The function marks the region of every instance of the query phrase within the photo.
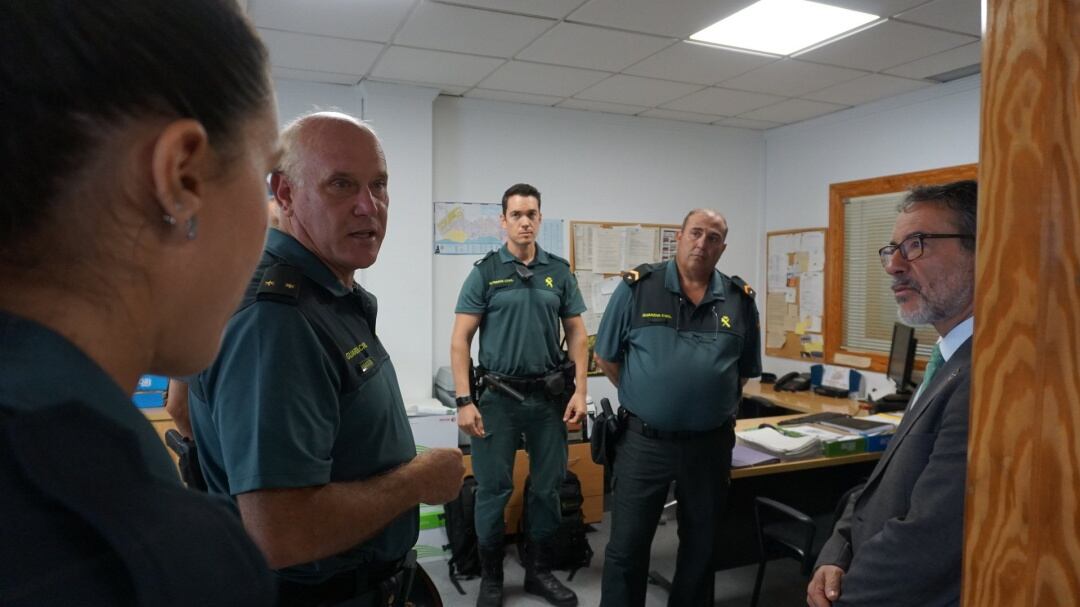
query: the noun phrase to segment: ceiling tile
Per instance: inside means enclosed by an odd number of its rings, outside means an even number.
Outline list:
[[[763,66],[742,75],[723,81],[722,85],[728,88],[793,97],[865,75],[862,71],[823,65],[788,59],[784,59]]]
[[[425,87],[439,90],[440,94],[452,96],[461,96],[467,91],[472,87],[465,86],[449,85],[437,83],[424,82],[415,80],[400,80],[388,78],[371,78],[364,81],[383,82],[412,86]]]
[[[925,78],[980,63],[982,51],[981,42],[967,45],[886,70],[887,73],[908,78]]]
[[[681,0],[677,1],[643,0],[591,0],[568,16],[569,21],[600,25],[633,31],[683,39],[755,2],[757,0]]]
[[[883,17],[890,17],[902,11],[910,9],[926,2],[928,0],[829,0],[827,4],[849,9],[877,15]]]
[[[606,78],[609,74],[605,72],[516,61],[511,61],[502,66],[480,83],[483,88],[508,91],[568,97]]]
[[[764,130],[783,125],[781,123],[735,117],[731,117],[720,121],[716,124],[738,128],[743,128],[757,130]]]
[[[555,23],[549,20],[446,5],[423,1],[394,39],[394,44],[509,58]]]
[[[376,43],[260,29],[258,33],[269,50],[272,65],[278,67],[339,73],[346,74],[365,75],[371,67],[384,45]]]
[[[366,0],[359,2],[352,0],[321,0],[315,8],[312,3],[293,0],[249,0],[247,13],[257,27],[378,42],[389,42],[391,37],[408,15],[412,3],[399,0]]]
[[[632,115],[639,113],[649,108],[640,106],[575,99],[568,99],[558,104],[558,107],[573,109]]]
[[[518,59],[578,67],[611,71],[619,71],[653,54],[672,43],[671,39],[617,31],[568,23],[561,23],[544,34],[517,55]]]
[[[616,75],[574,96],[584,99],[645,106],[656,106],[691,93],[702,87],[695,85],[623,75]]]
[[[721,116],[732,116],[744,113],[750,110],[775,103],[784,99],[778,96],[719,88],[708,88],[664,105],[668,109],[711,114]]]
[[[562,18],[582,4],[583,0],[450,0],[455,4],[473,6],[479,8],[486,8],[516,13],[554,18]]]
[[[973,42],[975,38],[893,21],[889,21],[800,55],[799,59],[871,71],[879,71]]]
[[[651,109],[639,115],[641,116],[654,118],[708,124],[714,122],[723,117],[715,115],[705,114],[664,109]]]
[[[278,67],[275,66],[271,68],[272,77],[314,82],[353,85],[358,83],[361,78],[356,75],[306,70]]]
[[[978,36],[982,36],[981,2],[977,0],[936,0],[929,3],[899,14],[898,19]]]
[[[505,62],[500,59],[394,46],[388,49],[372,72],[372,77],[402,81],[410,81],[472,87]]]
[[[563,99],[562,97],[530,94],[475,88],[465,93],[465,97],[476,98],[507,102],[516,103],[550,106],[554,105]]]
[[[800,99],[790,99],[774,105],[762,108],[740,115],[739,118],[780,123],[789,123],[803,120],[845,109],[846,106],[822,102]]]
[[[632,75],[659,78],[706,85],[711,85],[771,62],[776,61],[775,57],[739,52],[691,42],[681,42],[659,52],[623,71]]]
[[[877,74],[871,74],[824,89],[804,95],[806,99],[849,105],[856,105],[930,86],[933,83]]]

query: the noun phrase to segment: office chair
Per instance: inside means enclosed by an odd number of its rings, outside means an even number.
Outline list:
[[[800,561],[802,574],[807,577],[811,574],[819,552],[831,534],[836,523],[842,515],[850,497],[864,486],[860,484],[847,490],[839,500],[833,512],[811,516],[778,501],[765,497],[756,497],[754,505],[755,524],[760,554],[760,559],[751,601],[751,607],[757,607],[766,565],[769,559],[787,556]],[[770,522],[765,522],[764,510],[768,511]]]

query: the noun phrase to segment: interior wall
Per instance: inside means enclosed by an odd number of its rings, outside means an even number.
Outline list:
[[[371,120],[385,142],[391,175],[391,221],[378,263],[357,277],[380,298],[379,332],[393,355],[407,401],[429,398],[432,372],[449,361],[449,339],[457,293],[476,256],[431,255],[433,201],[498,202],[506,187],[521,180],[535,184],[543,194],[543,213],[548,219],[678,223],[689,209],[705,206],[721,209],[730,222],[729,247],[719,265],[725,273],[742,275],[753,285],[764,284],[765,231],[827,225],[829,183],[973,162],[978,157],[979,77],[975,76],[767,132],[488,101],[435,96],[431,88],[387,85],[343,86],[283,80],[275,82],[281,123],[312,109],[341,109]],[[805,370],[803,362],[766,357],[766,371]],[[592,378],[589,391],[596,398],[615,395],[606,380]],[[883,376],[870,373],[871,385],[884,385]]]
[[[834,183],[977,162],[979,141],[980,76],[968,78],[902,95],[802,123],[767,131],[765,135],[765,162],[764,231],[828,226],[829,184]],[[767,371],[782,373],[794,370],[806,371],[810,363],[767,356],[763,364]],[[868,372],[869,384],[892,390],[892,385],[880,374]],[[758,267],[756,280],[762,285],[766,279],[763,264]],[[759,301],[763,319],[765,314],[763,301]],[[762,256],[765,247],[762,233]]]
[[[544,218],[570,220],[677,223],[694,207],[712,207],[724,213],[730,223],[729,246],[718,267],[725,273],[753,277],[760,262],[762,224],[759,205],[763,195],[764,158],[763,135],[754,131],[479,100],[439,97],[435,103],[434,157],[435,161],[434,200],[441,201],[498,203],[507,186],[523,181],[535,185],[541,192]],[[435,367],[449,364],[449,340],[457,294],[478,256],[437,255],[434,260],[433,342]],[[616,393],[605,378],[590,378],[590,394],[596,399]]]

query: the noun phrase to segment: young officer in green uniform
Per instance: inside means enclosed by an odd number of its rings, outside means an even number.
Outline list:
[[[528,538],[532,544],[526,566],[525,589],[555,605],[576,606],[578,597],[550,574],[550,539],[562,520],[558,489],[565,475],[567,461],[566,422],[581,422],[585,415],[587,356],[585,328],[581,315],[586,309],[568,262],[541,249],[535,242],[541,223],[540,192],[529,184],[516,184],[503,195],[501,221],[508,243],[477,262],[460,291],[452,337],[451,356],[457,395],[459,427],[471,436],[473,470],[478,484],[475,505],[475,525],[480,547],[482,578],[477,604],[482,607],[502,605],[504,508],[513,490],[512,469],[520,435],[524,433],[530,464]],[[480,330],[480,368],[525,397],[520,401],[497,388],[487,387],[476,404],[470,382],[470,353],[472,338]],[[565,332],[571,366],[566,365],[560,342],[560,325]]]
[[[376,298],[353,282],[354,270],[374,264],[385,232],[388,202],[386,165],[381,146],[368,126],[344,114],[323,113],[303,116],[283,131],[284,156],[270,183],[281,206],[280,230],[269,231],[265,251],[238,311],[229,322],[217,361],[190,384],[189,409],[204,474],[211,492],[235,497],[246,527],[278,573],[281,605],[385,605],[401,561],[418,539],[418,502],[441,504],[457,495],[464,470],[458,449],[434,449],[417,456],[393,365],[376,332]]]
[[[760,375],[761,363],[758,313],[751,289],[737,277],[728,277],[714,269],[726,246],[727,223],[718,212],[698,209],[688,214],[677,237],[677,259],[628,271],[605,310],[594,349],[600,368],[617,388],[626,430],[615,449],[611,538],[606,548],[602,587],[602,606],[635,607],[644,605],[651,543],[671,482],[675,481],[680,543],[669,606],[676,607],[704,605],[711,594],[714,530],[726,497],[734,438],[733,423],[745,379]]]

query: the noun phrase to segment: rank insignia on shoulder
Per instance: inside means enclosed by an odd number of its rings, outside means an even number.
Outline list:
[[[303,278],[302,272],[294,266],[286,264],[276,264],[265,270],[261,278],[257,293],[257,300],[270,300],[295,304],[299,300],[301,282]]]
[[[743,291],[743,293],[751,298],[755,298],[756,294],[756,291],[750,287],[751,286],[738,276],[732,276],[731,279],[734,284],[738,288]]]
[[[623,279],[628,285],[632,285],[649,275],[652,271],[652,266],[649,264],[642,264],[631,270],[619,272]]]
[[[482,264],[482,263],[493,255],[497,253],[497,250],[492,250],[487,253],[482,257],[475,262],[474,261],[474,266],[478,266]]]

